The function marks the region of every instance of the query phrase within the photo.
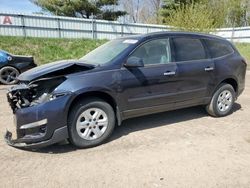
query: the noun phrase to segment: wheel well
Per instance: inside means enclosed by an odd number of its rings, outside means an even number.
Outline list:
[[[116,111],[117,106],[115,101],[109,94],[102,92],[94,91],[92,92],[87,92],[79,95],[71,102],[68,113],[69,113],[71,109],[78,101],[83,99],[86,98],[98,98],[103,100],[112,106],[113,109],[116,115],[117,112]]]
[[[236,80],[235,79],[229,78],[230,79],[226,79],[220,83],[226,83],[232,85],[232,86],[237,94],[238,90],[238,84]]]

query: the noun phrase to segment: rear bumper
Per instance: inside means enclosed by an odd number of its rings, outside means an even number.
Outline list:
[[[243,77],[242,75],[241,78],[238,82],[238,89],[237,94],[237,98],[242,94],[245,89],[245,79],[246,71],[244,75],[243,73]]]
[[[242,94],[245,88],[246,87],[241,87],[243,88],[239,88],[237,96],[237,98]]]
[[[13,140],[12,139],[12,133],[8,131],[6,132],[5,136],[5,140],[7,144],[13,147],[20,148],[32,149],[36,149],[48,146],[61,141],[68,137],[68,131],[66,126],[55,130],[53,135],[52,138],[51,138],[47,140],[35,143],[32,143],[28,144],[23,142],[19,142],[19,139]]]

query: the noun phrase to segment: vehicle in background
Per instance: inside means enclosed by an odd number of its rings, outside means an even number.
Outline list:
[[[5,51],[1,50],[0,51],[0,83],[8,85],[15,84],[19,81],[16,78],[23,72],[37,66],[34,62],[34,61],[33,57],[29,56],[25,56],[13,55]]]
[[[207,111],[211,116],[218,117],[226,116],[231,113],[235,101],[243,91],[245,86],[246,62],[237,50],[229,41],[216,36],[196,33],[180,32],[161,32],[116,39],[111,41],[89,53],[79,60],[66,60],[44,65],[30,70],[22,74],[18,77],[20,84],[10,89],[7,95],[8,100],[15,116],[17,139],[12,139],[12,133],[7,132],[5,138],[8,144],[15,147],[32,148],[44,147],[68,138],[72,144],[80,148],[85,148],[99,145],[109,138],[114,129],[115,125],[120,125],[123,120],[134,117],[199,105],[205,106]]]

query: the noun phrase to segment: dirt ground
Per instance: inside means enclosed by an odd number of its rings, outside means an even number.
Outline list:
[[[234,107],[234,111],[230,116],[222,118],[213,118],[207,115],[201,107],[191,108],[142,117],[125,121],[122,126],[117,128],[111,139],[108,143],[92,149],[79,150],[68,144],[55,145],[35,152],[19,150],[8,146],[3,139],[5,131],[13,126],[12,114],[6,100],[6,86],[0,86],[0,183],[0,187],[87,187],[137,187],[151,188],[156,187],[212,187],[233,187],[250,187],[250,71],[247,75],[246,89],[240,97]]]

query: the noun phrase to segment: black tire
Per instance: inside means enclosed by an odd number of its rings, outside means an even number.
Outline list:
[[[220,85],[219,86],[215,93],[214,93],[212,98],[210,102],[206,107],[206,111],[209,112],[207,113],[214,117],[221,117],[229,115],[231,112],[236,98],[236,94],[234,88],[229,84],[224,83]],[[224,97],[222,101],[221,99],[223,95],[224,94],[229,95],[226,93],[230,93],[232,97],[229,97],[232,99],[230,100],[225,97]],[[230,103],[231,104],[226,104],[226,103]],[[221,97],[220,99],[218,98]]]
[[[74,145],[79,148],[86,148],[93,147],[99,145],[103,143],[109,138],[113,131],[115,126],[115,114],[113,109],[110,104],[98,98],[89,98],[91,99],[82,100],[75,104],[69,113],[68,121],[69,141]],[[98,138],[91,140],[85,139],[80,136],[79,130],[77,130],[77,124],[79,121],[80,116],[90,109],[98,109],[105,113],[108,122],[104,133]],[[84,127],[83,130],[85,131],[94,129],[94,125],[90,124],[86,129]],[[91,133],[92,134],[95,132]]]
[[[11,66],[6,66],[0,69],[0,82],[3,84],[8,85],[12,85],[17,83],[18,81],[16,79],[19,75],[20,74],[18,70],[15,68]]]

